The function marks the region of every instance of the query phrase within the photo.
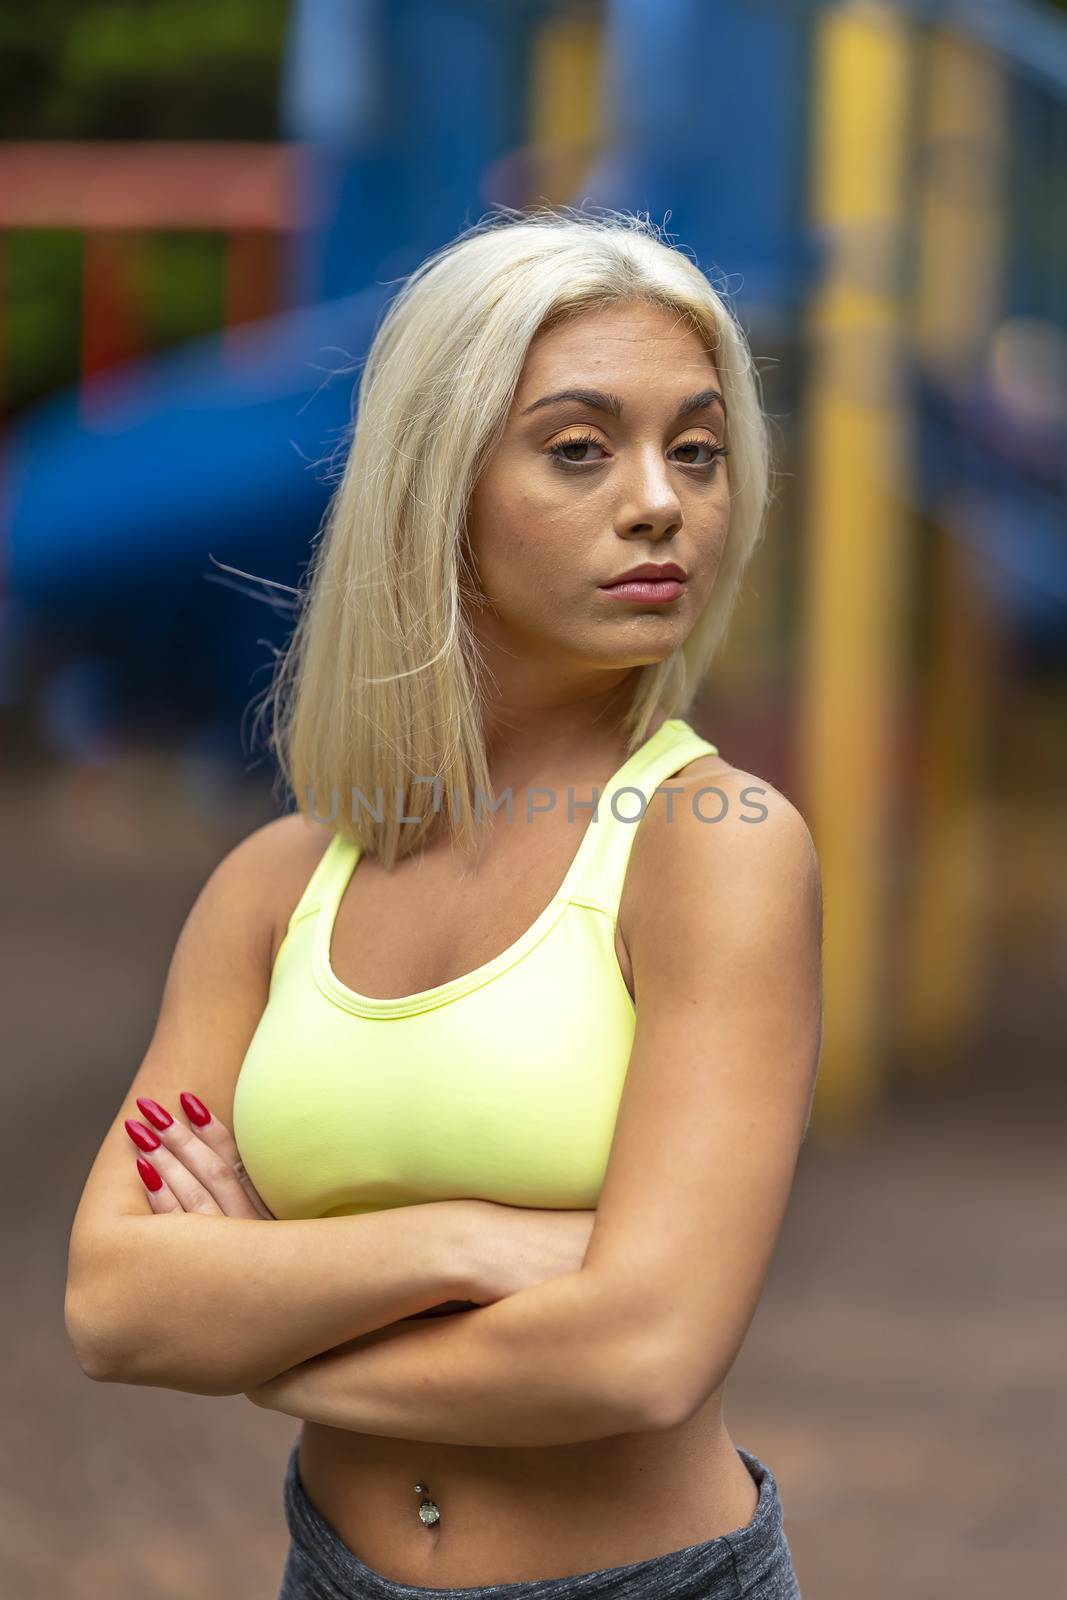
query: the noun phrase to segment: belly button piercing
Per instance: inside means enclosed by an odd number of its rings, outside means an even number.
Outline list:
[[[423,1498],[418,1509],[418,1514],[423,1523],[428,1526],[435,1524],[440,1520],[440,1511],[435,1502],[429,1498]],[[428,1486],[419,1480],[414,1487],[417,1494],[428,1494]]]

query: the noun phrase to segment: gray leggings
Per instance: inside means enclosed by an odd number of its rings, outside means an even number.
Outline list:
[[[408,1585],[390,1580],[365,1564],[342,1540],[309,1499],[299,1476],[299,1438],[290,1452],[284,1487],[285,1515],[291,1541],[277,1600],[578,1600],[769,1600],[802,1600],[783,1526],[783,1512],[773,1471],[749,1451],[737,1450],[760,1492],[752,1520],[741,1529],[640,1562],[578,1574],[502,1584],[444,1589]]]

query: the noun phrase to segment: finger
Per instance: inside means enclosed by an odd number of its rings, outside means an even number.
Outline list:
[[[266,1219],[276,1220],[256,1189],[245,1168],[232,1132],[218,1117],[214,1116],[196,1095],[184,1090],[179,1096],[180,1104],[195,1133],[223,1159],[231,1164],[241,1184],[257,1212]]]
[[[230,1214],[217,1198],[212,1183],[181,1155],[174,1152],[165,1141],[170,1130],[162,1136],[136,1119],[126,1119],[124,1125],[131,1140],[142,1153],[151,1155],[153,1165],[180,1203],[184,1211],[211,1215]],[[204,1155],[193,1153],[202,1170],[206,1159],[214,1162],[218,1160],[203,1146],[199,1146]],[[191,1144],[199,1144],[187,1130],[179,1129],[178,1147],[182,1137]],[[231,1183],[241,1196],[240,1205],[247,1206],[247,1201],[231,1172]]]
[[[159,1214],[182,1210],[180,1203],[149,1159],[143,1156],[138,1156],[136,1165],[152,1211]]]
[[[270,1210],[262,1199],[248,1175],[243,1163],[238,1156],[234,1165],[238,1178],[258,1215],[264,1220],[277,1220],[274,1213]]]
[[[195,1096],[182,1094],[183,1108],[191,1121],[193,1107],[199,1108],[195,1114],[208,1120],[191,1128],[185,1123],[172,1117],[169,1111],[155,1101],[146,1097],[138,1098],[137,1103],[168,1150],[177,1157],[213,1197],[224,1214],[239,1217],[260,1217],[269,1216],[247,1178],[240,1162],[236,1144],[228,1129],[210,1115]]]

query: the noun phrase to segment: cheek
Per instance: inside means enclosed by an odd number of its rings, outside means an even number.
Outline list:
[[[706,547],[714,557],[720,558],[727,541],[731,514],[731,497],[728,483],[724,481],[717,494],[707,524],[708,530]]]
[[[568,577],[570,554],[546,529],[536,532],[499,528],[483,549],[481,568],[485,590],[501,616],[515,623],[546,620],[558,616],[573,586],[573,577]]]
[[[521,591],[531,600],[528,583],[538,579],[538,592],[560,588],[562,574],[573,559],[573,517],[534,486],[510,486],[507,493],[496,492],[491,482],[484,484],[473,499],[469,517],[470,541],[487,594],[494,599]]]

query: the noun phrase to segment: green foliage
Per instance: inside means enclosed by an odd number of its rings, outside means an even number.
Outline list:
[[[7,316],[5,364],[3,383],[5,404],[14,409],[76,378],[79,370],[81,298],[82,236],[74,230],[37,229],[12,232],[6,240]]]
[[[277,138],[278,75],[289,8],[288,0],[38,0],[32,5],[11,4],[0,8],[0,138],[141,139]]]
[[[13,412],[79,377],[82,299],[83,237],[78,231],[62,229],[15,230],[7,239],[8,328],[3,383],[5,407]],[[133,303],[127,308],[140,348],[146,352],[210,333],[222,326],[224,312],[225,240],[218,232],[160,232],[131,239],[131,254],[123,280]]]
[[[290,0],[35,0],[0,6],[0,139],[142,140],[277,139],[278,80]],[[79,377],[84,243],[78,231],[52,228],[12,231],[4,242],[4,340],[0,378],[0,409],[12,412]],[[146,236],[135,243],[130,261],[131,318],[144,351],[208,333],[223,321],[224,241],[217,233],[177,232]]]
[[[172,344],[216,330],[223,323],[224,239],[220,234],[176,232],[153,234],[148,242],[149,258],[148,284],[143,313],[146,341],[152,348]]]

